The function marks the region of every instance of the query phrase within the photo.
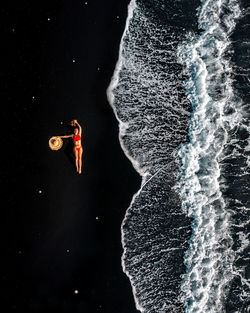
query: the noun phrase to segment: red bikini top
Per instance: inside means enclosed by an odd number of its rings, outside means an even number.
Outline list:
[[[74,136],[76,135],[73,135],[73,139],[74,141],[78,141],[81,140],[81,136],[80,135]]]

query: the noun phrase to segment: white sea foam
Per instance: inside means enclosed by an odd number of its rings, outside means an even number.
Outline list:
[[[221,312],[225,311],[224,303],[229,285],[234,275],[233,263],[236,255],[232,249],[233,242],[230,232],[230,211],[222,195],[221,184],[221,174],[220,159],[223,158],[225,145],[228,141],[228,134],[235,126],[239,125],[242,117],[239,109],[239,104],[236,104],[232,86],[232,67],[225,55],[230,45],[229,37],[235,26],[235,22],[240,15],[240,8],[235,0],[204,0],[201,4],[198,14],[199,26],[203,31],[200,36],[190,37],[188,43],[181,46],[179,50],[179,57],[186,66],[190,76],[186,84],[188,96],[193,106],[193,113],[190,123],[189,134],[190,142],[182,145],[179,151],[179,156],[181,161],[182,175],[179,186],[184,210],[193,220],[193,232],[190,241],[190,246],[185,256],[185,261],[187,273],[183,277],[182,289],[184,294],[183,300],[188,313]],[[245,237],[241,236],[243,245],[246,245]]]
[[[182,312],[182,304],[179,297],[181,276],[184,270],[183,257],[190,231],[190,221],[182,212],[178,196],[171,186],[174,184],[176,167],[174,163],[174,153],[179,144],[187,139],[187,133],[190,105],[186,97],[183,85],[184,75],[181,65],[177,63],[176,49],[181,39],[180,28],[168,27],[158,24],[146,14],[144,7],[133,0],[129,5],[127,22],[121,42],[119,57],[112,80],[107,92],[109,101],[119,122],[119,137],[122,148],[136,170],[142,177],[142,184],[140,189],[134,196],[125,216],[122,226],[122,242],[124,250],[122,261],[123,270],[130,279],[137,309],[143,312]],[[174,266],[175,262],[179,263],[178,268]]]
[[[246,135],[241,143],[231,135],[235,132],[246,127],[246,118],[241,101],[234,95],[232,75],[233,71],[228,55],[231,49],[229,37],[240,14],[239,6],[235,0],[202,0],[198,15],[200,28],[204,29],[199,36],[190,35],[187,43],[183,44],[185,29],[161,24],[152,18],[142,1],[132,0],[129,6],[127,22],[121,42],[118,62],[110,85],[107,92],[109,101],[119,122],[119,137],[122,148],[136,170],[142,177],[142,184],[140,189],[134,196],[125,216],[122,226],[122,242],[124,250],[122,261],[123,270],[130,279],[137,309],[148,313],[183,312],[184,304],[187,312],[224,312],[226,295],[233,277],[240,277],[242,285],[247,286],[246,271],[243,267],[239,270],[234,265],[238,258],[237,254],[246,251],[248,238],[245,232],[245,223],[238,223],[237,235],[238,239],[236,249],[231,248],[235,243],[230,232],[237,218],[233,213],[233,205],[237,206],[237,212],[242,215],[246,214],[246,209],[242,202],[223,197],[227,182],[224,172],[228,159],[241,156],[243,145],[247,150]],[[185,84],[189,102],[183,88],[184,74],[180,62],[185,64],[189,78]],[[179,146],[178,155],[181,165],[182,175],[178,176],[175,162],[176,150]],[[171,8],[165,6],[165,2],[155,1],[157,9],[164,8],[172,15]],[[187,140],[188,122],[191,102],[193,107],[189,128],[189,142],[178,146]],[[189,248],[185,255],[186,275],[183,264],[184,254],[188,246],[189,237]],[[190,220],[187,216],[193,218],[192,237],[190,229]],[[240,294],[240,299],[246,299],[245,288]],[[181,178],[178,188],[174,188],[177,178]],[[243,176],[248,174],[243,168],[239,175]],[[179,197],[176,190],[181,193],[182,211]],[[182,11],[180,16],[186,15]]]

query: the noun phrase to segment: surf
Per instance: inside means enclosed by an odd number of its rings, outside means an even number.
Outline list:
[[[176,51],[178,45],[183,38],[183,27],[164,24],[166,11],[170,16],[176,12],[170,9],[160,11],[163,15],[155,15],[153,10],[149,10],[146,3],[139,1],[131,1],[128,10],[128,16],[123,36],[121,40],[119,57],[114,74],[107,92],[109,102],[119,123],[119,138],[122,149],[142,179],[141,188],[134,196],[130,205],[126,212],[121,228],[122,243],[123,249],[122,264],[123,270],[130,280],[137,309],[143,312],[183,312],[183,305],[180,295],[181,276],[185,270],[183,262],[184,254],[187,248],[187,241],[191,234],[190,219],[182,212],[179,196],[173,188],[177,177],[177,168],[175,152],[180,143],[187,140],[188,123],[190,115],[190,104],[186,97],[183,82],[185,78],[183,68],[177,60]],[[163,8],[164,1],[158,1],[155,10],[159,14],[159,10]]]
[[[191,2],[187,1],[170,3],[160,0],[151,1],[131,0],[128,9],[128,16],[120,45],[119,56],[112,79],[107,91],[107,97],[119,124],[119,138],[121,147],[135,169],[141,176],[141,188],[133,197],[121,226],[121,237],[123,249],[122,266],[124,272],[130,280],[137,309],[143,312],[224,312],[235,277],[242,277],[242,285],[246,282],[235,264],[237,256],[233,231],[233,209],[226,194],[229,184],[225,169],[226,163],[232,156],[231,145],[239,140],[232,137],[243,128],[246,117],[241,99],[235,95],[231,58],[233,53],[230,37],[241,14],[240,6],[233,0]],[[246,236],[243,232],[239,235],[243,242],[238,251],[245,251],[246,243]],[[240,294],[244,296],[245,288]]]
[[[225,147],[229,139],[230,131],[239,124],[242,117],[234,96],[232,77],[232,66],[227,54],[230,49],[230,36],[241,13],[239,5],[236,1],[221,1],[207,0],[202,2],[198,12],[200,35],[190,35],[189,42],[180,46],[178,52],[179,58],[186,66],[189,78],[186,82],[186,90],[193,109],[189,129],[189,142],[182,145],[178,151],[182,172],[179,183],[179,190],[182,202],[182,206],[187,215],[193,219],[192,228],[192,235],[189,241],[189,248],[185,255],[186,273],[183,277],[182,288],[186,312],[225,312],[225,303],[231,282],[234,276],[234,270],[233,266],[235,254],[232,249],[233,241],[230,229],[231,217],[231,211],[222,192],[222,170],[220,162],[223,158]]]

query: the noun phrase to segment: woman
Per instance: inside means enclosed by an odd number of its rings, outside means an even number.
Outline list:
[[[62,136],[60,136],[58,137],[65,138],[73,138],[74,145],[73,152],[74,150],[76,168],[78,173],[81,174],[82,168],[82,157],[83,149],[81,143],[82,129],[80,125],[77,121],[78,120],[73,120],[71,123],[72,126],[78,126],[74,128],[74,134]]]

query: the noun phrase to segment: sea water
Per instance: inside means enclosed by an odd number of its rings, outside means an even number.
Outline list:
[[[130,279],[137,308],[143,312],[248,312],[249,308],[249,165],[249,108],[246,95],[247,91],[249,60],[242,55],[250,44],[243,30],[248,20],[244,4],[233,0],[203,1],[132,0],[129,6],[127,22],[121,42],[119,58],[108,92],[109,101],[119,122],[121,146],[137,172],[142,176],[142,186],[134,196],[125,216],[122,226],[122,242],[124,250],[122,261],[123,269]],[[238,45],[243,48],[236,52]]]

